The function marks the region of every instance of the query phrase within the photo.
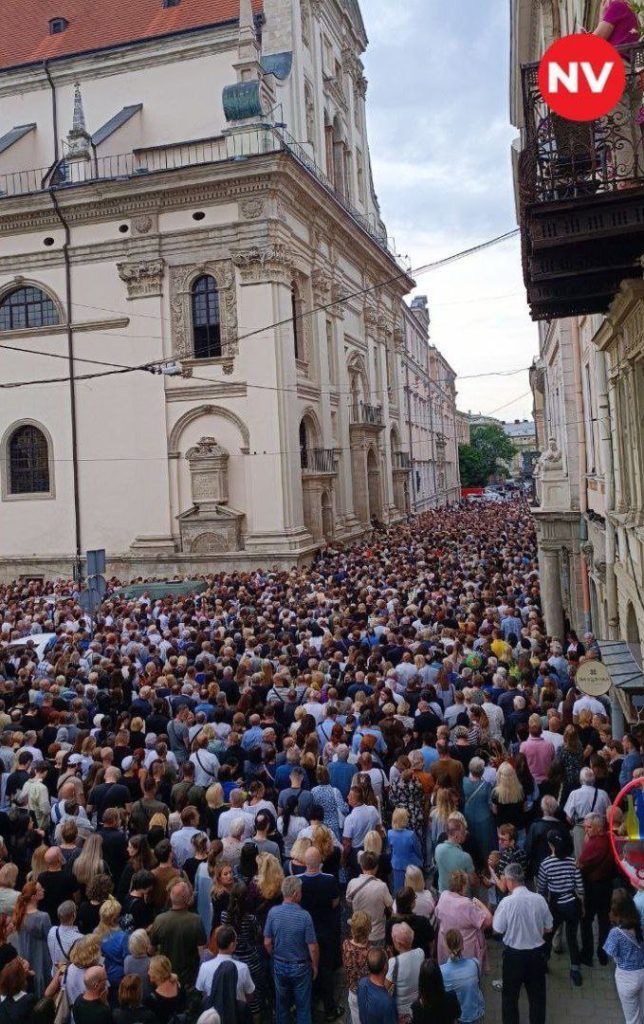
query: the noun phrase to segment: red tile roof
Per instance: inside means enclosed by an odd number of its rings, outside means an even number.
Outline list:
[[[0,69],[111,47],[239,19],[239,0],[183,0],[175,7],[164,8],[161,0],[0,0]],[[61,17],[69,22],[67,29],[60,34],[49,35],[49,20]],[[262,0],[252,0],[255,13],[262,11]]]

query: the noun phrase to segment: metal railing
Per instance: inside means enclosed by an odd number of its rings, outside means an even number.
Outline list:
[[[286,152],[324,187],[345,210],[350,217],[383,249],[395,258],[395,248],[392,240],[388,238],[385,227],[377,216],[363,214],[354,207],[348,198],[336,189],[334,184],[316,163],[303,145],[295,140],[286,129],[267,124],[257,126],[208,139],[156,147],[136,149],[128,153],[101,157],[91,150],[87,159],[63,159],[55,169],[44,167],[0,174],[0,199],[37,193],[50,188],[57,190],[105,181],[118,181],[228,161],[241,161],[266,154]]]
[[[351,422],[357,424],[383,425],[383,411],[382,406],[374,406],[360,401],[352,405],[351,410]]]
[[[626,70],[626,90],[620,103],[605,117],[589,122],[571,122],[552,112],[545,103],[538,86],[538,63],[522,66],[522,80],[525,123],[524,145],[519,164],[520,199],[523,205],[573,199],[578,197],[610,192],[638,185],[644,185],[644,110],[642,95],[644,84],[644,41],[635,45],[619,48]]]
[[[313,449],[303,448],[301,451],[301,467],[303,471],[322,473],[335,473],[337,466],[337,455],[335,449]]]
[[[394,451],[392,454],[394,468],[407,470],[411,468],[411,461],[409,453],[404,451]]]

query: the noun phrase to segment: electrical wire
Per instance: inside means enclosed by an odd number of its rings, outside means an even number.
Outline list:
[[[296,320],[342,305],[352,299],[375,291],[404,277],[418,276],[460,260],[499,244],[519,234],[519,229],[514,229],[481,243],[409,271],[405,270],[373,285],[361,288],[340,298],[246,333],[234,339],[237,343],[283,326],[290,325]],[[131,372],[150,372],[151,367],[164,365],[173,360],[167,359],[160,359],[133,366],[126,366],[108,362],[99,364],[115,367],[114,369],[92,374],[75,375],[74,380],[79,381],[88,380]],[[39,384],[69,383],[70,377],[59,377],[34,380],[0,383],[0,389],[11,389]],[[274,387],[270,390],[298,390]],[[249,385],[256,388],[267,389],[262,385]],[[105,312],[119,312],[104,307]],[[163,317],[156,317],[157,320],[168,320]],[[24,352],[31,351],[26,349],[18,349]],[[99,309],[103,307],[85,307]],[[88,362],[93,360],[78,360]]]

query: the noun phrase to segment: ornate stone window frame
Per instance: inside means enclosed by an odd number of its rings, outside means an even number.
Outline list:
[[[238,324],[235,269],[231,260],[223,259],[170,267],[170,300],[172,345],[173,355],[184,363],[194,367],[206,364],[227,364],[238,354]],[[192,316],[192,289],[196,279],[208,274],[215,280],[219,294],[221,341],[221,355],[210,359],[197,359],[194,352]]]
[[[0,442],[0,498],[3,502],[52,500],[56,498],[54,469],[55,465],[53,441],[49,430],[39,421],[29,418],[24,418],[15,421],[6,429]],[[45,492],[12,493],[10,487],[9,456],[9,443],[11,438],[17,430],[25,426],[33,426],[43,434],[47,443],[48,459],[49,490]]]

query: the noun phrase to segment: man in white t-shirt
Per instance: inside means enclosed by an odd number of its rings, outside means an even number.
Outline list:
[[[418,997],[418,985],[420,968],[425,958],[424,950],[420,949],[412,949],[414,938],[413,930],[408,924],[401,922],[392,927],[392,942],[397,955],[389,960],[387,980],[392,983],[395,977],[395,996],[398,1019],[409,1019],[411,1015],[411,1007]]]
[[[607,712],[606,707],[596,698],[583,693],[573,704],[573,720],[576,722],[582,710],[588,710],[593,714],[606,716]]]
[[[240,961],[232,959],[237,945],[237,934],[231,926],[223,925],[217,929],[216,934],[219,950],[219,954],[212,959],[201,964],[196,981],[196,989],[206,997],[210,996],[214,977],[219,967],[226,962],[233,963],[237,971],[237,1002],[244,1003],[250,1001],[255,991],[255,987],[248,966]]]
[[[560,715],[553,709],[548,712],[547,721],[548,719],[548,729],[544,730],[542,734],[544,738],[550,742],[554,747],[556,752],[563,746],[563,736],[561,732],[562,721]]]
[[[346,867],[347,865],[353,877],[357,872],[357,854],[363,847],[365,838],[368,832],[374,830],[380,826],[381,818],[377,809],[363,803],[361,790],[352,787],[349,792],[347,802],[352,809],[345,820],[343,830],[343,862]]]

